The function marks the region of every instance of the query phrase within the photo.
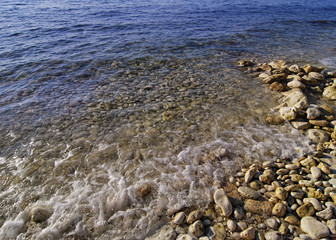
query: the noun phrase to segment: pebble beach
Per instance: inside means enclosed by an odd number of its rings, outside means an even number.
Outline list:
[[[207,208],[201,209],[187,208],[177,212],[169,213],[170,222],[146,240],[162,239],[169,240],[176,239],[180,240],[237,239],[261,239],[269,240],[292,239],[298,240],[311,239],[334,239],[336,235],[336,147],[335,114],[330,106],[336,98],[336,72],[328,71],[321,67],[316,67],[309,64],[302,66],[296,64],[288,65],[284,60],[278,60],[268,63],[256,63],[252,61],[241,60],[237,65],[252,78],[257,78],[273,91],[283,95],[279,100],[280,105],[273,107],[265,118],[269,124],[280,125],[286,123],[309,137],[314,151],[300,158],[276,158],[270,161],[258,161],[242,169],[226,179],[213,193],[213,200]],[[317,104],[321,97],[327,103]],[[223,156],[218,155],[218,160]]]

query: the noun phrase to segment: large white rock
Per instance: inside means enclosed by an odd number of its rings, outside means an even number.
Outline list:
[[[332,86],[326,87],[323,92],[323,96],[330,100],[336,100],[336,86],[334,85]]]
[[[308,216],[301,218],[301,223],[300,225],[301,229],[311,237],[314,239],[319,239],[321,238],[328,237],[330,233],[329,228],[324,224],[318,221],[315,218]]]
[[[232,205],[229,199],[224,190],[225,189],[219,188],[221,189],[217,189],[214,194],[214,200],[217,205],[219,205],[222,210],[224,216],[227,217],[231,215],[232,213]]]
[[[284,103],[289,107],[293,107],[297,109],[297,110],[301,110],[307,107],[308,105],[308,101],[307,97],[300,89],[296,88],[290,91],[285,93],[286,97],[283,100]]]

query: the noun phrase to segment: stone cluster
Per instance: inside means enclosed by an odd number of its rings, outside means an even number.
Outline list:
[[[327,100],[336,100],[336,72],[327,71],[320,67],[316,67],[309,64],[302,67],[296,64],[292,65],[287,65],[285,61],[280,60],[269,63],[256,64],[248,61],[240,61],[239,66],[248,66],[246,71],[258,76],[264,84],[269,84],[270,89],[274,91],[280,92],[282,96],[280,105],[276,107],[267,115],[266,119],[267,123],[278,124],[289,120],[293,127],[300,131],[305,132],[310,139],[317,143],[326,143],[324,147],[331,148],[335,147],[333,143],[327,143],[331,140],[335,140],[336,136],[334,114],[333,110],[327,104],[319,104],[313,103],[317,96],[322,94],[323,98]]]
[[[203,240],[214,239],[264,239],[268,240],[287,239],[330,239],[336,236],[336,190],[336,174],[332,174],[328,164],[318,157],[310,155],[295,160],[287,159],[280,159],[253,164],[248,168],[243,169],[234,176],[230,177],[224,187],[217,189],[214,193],[214,201],[207,209],[186,209],[172,215],[170,223],[153,236],[146,239],[172,239],[185,240],[199,239]]]
[[[146,240],[162,239],[167,240],[251,239],[269,240],[292,239],[298,240],[311,239],[336,239],[336,142],[335,144],[336,134],[333,110],[326,104],[313,104],[314,96],[318,93],[328,100],[336,100],[336,73],[326,71],[322,68],[312,66],[308,64],[302,67],[296,64],[289,66],[283,61],[279,60],[270,63],[256,64],[249,61],[240,61],[238,65],[243,66],[247,73],[251,73],[261,78],[263,83],[269,84],[270,89],[279,92],[283,95],[281,104],[273,110],[266,118],[267,123],[280,124],[287,120],[297,129],[308,136],[316,148],[316,151],[304,157],[295,159],[275,159],[274,161],[256,162],[227,179],[214,193],[213,202],[205,209],[186,208],[169,215],[170,222]]]

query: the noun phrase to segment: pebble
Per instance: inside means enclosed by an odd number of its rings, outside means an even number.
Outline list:
[[[323,143],[328,141],[329,140],[329,136],[325,131],[318,129],[309,129],[307,132],[309,138],[313,141],[317,143]]]
[[[333,216],[334,211],[332,207],[330,206],[328,207],[324,210],[317,213],[316,212],[316,216],[326,220],[330,220]]]
[[[272,218],[269,218],[265,220],[265,223],[269,228],[274,229],[278,228],[279,224],[276,220]]]
[[[177,213],[173,219],[173,223],[177,225],[179,225],[183,223],[186,217],[186,214],[184,212],[181,212]]]
[[[303,202],[306,203],[310,202],[313,206],[316,211],[322,211],[323,207],[322,209],[322,204],[315,198],[305,198],[304,197]]]
[[[216,190],[214,196],[214,200],[217,205],[219,205],[222,210],[224,216],[227,217],[231,215],[232,213],[232,205],[229,199],[224,190],[224,189],[221,188]]]
[[[329,229],[332,234],[336,234],[336,219],[332,219],[327,221],[327,225]]]
[[[265,239],[268,240],[281,240],[282,238],[280,233],[276,231],[270,231],[265,234]]]
[[[313,166],[315,167],[311,167],[310,170],[310,171],[312,175],[313,179],[317,180],[318,179],[321,177],[322,173],[321,169],[318,169],[320,168]]]
[[[191,224],[192,223],[198,220],[202,217],[201,212],[199,210],[195,210],[195,211],[190,212],[187,219],[187,223]],[[182,214],[181,218],[183,216]]]
[[[329,228],[324,224],[318,221],[314,218],[310,216],[308,216],[301,219],[301,223],[300,225],[301,229],[311,237],[314,239],[319,239],[324,237],[328,237],[330,233]]]
[[[236,220],[240,220],[244,218],[245,214],[242,208],[235,208],[233,214],[233,215]]]
[[[248,226],[246,222],[242,221],[241,221],[237,223],[237,227],[239,231],[242,231],[248,228]]]
[[[236,230],[237,226],[236,222],[230,219],[227,221],[227,226],[230,231],[233,232]]]
[[[275,192],[276,197],[281,200],[286,200],[288,196],[288,192],[283,188],[282,187],[278,187]]]
[[[245,177],[245,181],[246,183],[250,182],[255,175],[258,171],[257,170],[252,168],[253,169],[249,169],[245,174],[244,179]]]
[[[253,240],[255,237],[255,229],[252,227],[250,227],[245,230],[240,233],[242,234],[240,234],[243,239],[249,240]]]
[[[316,107],[309,107],[309,105],[306,111],[307,117],[307,119],[312,120],[317,118],[321,115],[321,111]]]
[[[281,217],[285,215],[286,213],[286,206],[282,203],[279,203],[275,204],[275,205],[272,210],[273,215],[275,215]]]
[[[300,218],[302,218],[306,216],[310,216],[314,215],[315,211],[314,207],[313,206],[310,202],[304,204],[303,205],[296,209],[296,212]]]
[[[197,240],[197,237],[187,234],[181,234],[175,239],[178,240]]]
[[[287,222],[292,225],[300,225],[300,221],[296,216],[292,215],[287,215],[289,216],[286,216],[284,220]]]
[[[202,221],[198,220],[197,221],[190,225],[188,229],[189,233],[190,233],[196,236],[197,237],[201,236],[203,233],[203,225]]]
[[[260,193],[248,187],[243,186],[238,188],[238,191],[243,197],[253,199],[258,199],[261,195]]]

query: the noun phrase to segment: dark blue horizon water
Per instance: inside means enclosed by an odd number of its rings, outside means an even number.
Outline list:
[[[192,205],[203,206],[209,202],[213,187],[243,164],[254,160],[263,161],[275,156],[293,156],[308,149],[304,136],[288,131],[288,135],[282,135],[277,128],[266,127],[262,121],[265,113],[276,104],[276,99],[259,83],[244,76],[234,63],[239,59],[254,59],[261,61],[283,59],[291,63],[320,65],[331,70],[336,70],[336,0],[307,1],[291,0],[211,0],[207,1],[191,0],[180,1],[176,0],[93,0],[1,0],[0,6],[0,239],[59,239],[143,239],[167,221],[165,211]],[[54,213],[44,225],[29,226],[25,216],[37,203],[54,208]],[[201,162],[207,153],[221,150],[226,147],[234,157],[221,162]],[[151,194],[144,200],[137,195],[142,186],[150,186]]]

